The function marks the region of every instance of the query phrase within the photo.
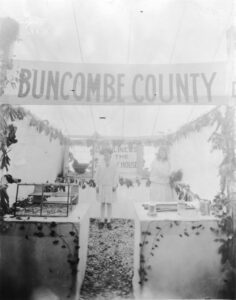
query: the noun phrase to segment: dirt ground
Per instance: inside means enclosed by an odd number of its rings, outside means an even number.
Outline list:
[[[133,265],[134,233],[134,223],[132,220],[122,219],[112,219],[112,230],[108,230],[105,224],[103,229],[98,230],[98,219],[90,219],[90,232],[88,250],[88,254],[87,267],[83,284],[81,291],[81,295],[80,299],[85,300],[92,300],[133,299],[132,287]]]

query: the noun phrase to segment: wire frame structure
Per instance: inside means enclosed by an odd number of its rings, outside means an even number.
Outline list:
[[[73,205],[78,204],[79,190],[79,186],[75,184],[63,183],[48,183],[44,184],[28,183],[18,183],[17,186],[16,196],[16,200],[14,204],[14,216],[17,217],[68,217],[69,213],[72,209]]]

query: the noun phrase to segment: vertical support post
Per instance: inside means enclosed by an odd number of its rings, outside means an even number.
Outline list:
[[[236,62],[236,57],[235,59],[236,51],[236,8],[234,0],[232,0],[232,17],[231,24],[229,28],[226,33],[227,43],[228,64],[227,77],[227,86],[228,106],[226,112],[226,117],[230,115],[231,120],[233,124],[232,126],[233,132],[227,144],[227,153],[233,156],[235,162],[236,154],[236,148],[235,150],[236,142],[236,138],[235,134],[236,134],[235,106],[233,97],[233,91],[232,89],[234,84],[233,83],[236,78],[235,70]],[[232,215],[233,215],[234,227],[236,226],[236,171],[234,175],[228,182],[228,191],[231,203]]]
[[[63,169],[63,176],[67,175],[69,170],[69,146],[67,143],[65,146],[64,158]]]
[[[95,158],[94,160],[95,156],[95,142],[93,139],[92,148],[93,146],[92,151],[92,178],[94,178],[95,172]]]
[[[17,207],[17,203],[19,190],[19,185],[21,184],[17,183],[16,197],[15,204],[14,212],[14,216],[16,216]]]
[[[40,207],[40,216],[42,216],[43,200],[44,198],[44,184],[42,184],[42,193]]]
[[[228,158],[228,164],[231,164],[230,170],[230,174],[226,180],[227,196],[230,202],[230,206],[234,232],[236,232],[236,166],[236,155],[235,148],[236,144],[235,141],[236,135],[235,102],[235,96],[233,89],[236,82],[236,56],[236,8],[234,0],[231,0],[232,6],[232,16],[230,28],[226,31],[228,60],[227,67],[227,72],[226,93],[228,100],[225,117],[228,124],[225,129],[224,135],[227,140],[226,145],[226,154]],[[236,267],[236,238],[234,234],[233,238],[230,251],[230,256],[229,258],[231,266],[234,268]],[[236,299],[236,289],[235,287],[228,293],[232,294],[232,299]],[[232,272],[232,282],[235,283],[236,279],[234,272]]]
[[[230,206],[232,215],[233,227],[233,231],[235,234],[233,234],[232,249],[231,251],[232,255],[232,260],[231,262],[234,269],[236,268],[236,235],[235,237],[236,232],[236,170],[235,168],[233,174],[232,178],[229,183],[229,192]],[[233,118],[232,122],[234,123],[233,126],[234,129],[233,134],[231,141],[233,150],[234,162],[235,164],[236,156],[236,112],[235,108],[232,108],[233,114],[232,118]],[[232,295],[235,300],[236,296],[236,287],[234,284],[233,294],[234,295]],[[236,276],[234,273],[232,278],[233,282],[236,282]]]
[[[12,49],[17,39],[19,32],[19,26],[18,22],[10,18],[0,18],[0,25],[1,31],[0,40],[2,41],[0,49],[0,98],[4,93],[5,86],[6,84],[6,80],[7,70],[11,68],[12,62],[10,56],[11,58],[12,53]],[[6,38],[7,34],[8,36],[7,40]]]
[[[69,212],[69,204],[71,204],[70,201],[70,184],[68,183],[67,187],[68,187],[67,202],[67,211],[66,215],[68,218]]]
[[[140,177],[141,177],[144,166],[144,145],[140,143],[140,144],[137,145],[137,176]]]
[[[230,139],[227,146],[228,154],[232,156],[234,164],[234,170],[232,178],[229,180],[228,187],[229,197],[233,223],[233,229],[236,233],[236,171],[235,167],[236,155],[236,130],[235,101],[235,97],[234,93],[233,88],[236,82],[236,57],[235,59],[236,51],[236,6],[234,0],[232,0],[232,17],[231,26],[227,32],[227,39],[228,61],[228,68],[229,72],[228,73],[229,77],[227,85],[228,86],[229,102],[228,112],[230,116],[232,123],[232,135],[230,135]],[[236,266],[236,238],[233,234],[232,255],[232,263],[234,269]],[[234,288],[233,295],[236,299],[236,288]],[[233,276],[233,282],[235,282],[236,278],[235,274],[231,276]]]

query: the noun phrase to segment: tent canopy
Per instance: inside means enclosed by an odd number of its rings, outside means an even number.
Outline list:
[[[1,0],[1,6],[0,17],[11,17],[20,23],[20,41],[16,43],[13,55],[17,60],[76,62],[85,63],[118,63],[158,64],[211,62],[227,60],[226,32],[232,23],[232,11],[233,0],[148,0],[103,0],[99,1],[89,0]]]
[[[87,0],[1,0],[1,6],[0,17],[11,17],[20,23],[20,39],[15,45],[12,57],[21,60],[85,63],[128,64],[158,64],[191,63],[227,61],[227,31],[232,23],[232,14],[233,0],[157,0],[103,0],[99,1]],[[90,136],[96,132],[102,136],[131,137],[151,136],[176,131],[179,127],[211,109],[209,106],[179,106],[145,106],[127,107],[121,106],[100,107],[92,106],[27,106],[26,108],[43,120],[47,119],[53,125],[59,128],[68,136]]]

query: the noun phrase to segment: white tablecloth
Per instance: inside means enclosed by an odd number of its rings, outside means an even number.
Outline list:
[[[141,203],[134,204],[136,214],[135,223],[134,269],[134,275],[133,282],[135,297],[138,299],[168,299],[179,298],[183,299],[190,298],[203,298],[207,297],[216,298],[223,282],[220,271],[221,267],[220,256],[218,252],[219,243],[215,242],[216,234],[212,231],[218,228],[216,219],[211,216],[201,216],[196,214],[191,216],[180,216],[175,212],[159,212],[157,216],[153,217],[148,216]]]
[[[0,232],[0,299],[34,300],[35,299],[66,299],[69,294],[71,299],[79,299],[79,294],[86,268],[88,240],[89,232],[89,205],[84,203],[78,205],[68,217],[49,217],[45,218],[41,217],[21,217],[21,220],[6,216],[4,225],[7,229]],[[79,259],[78,266],[75,259]],[[77,232],[78,234],[78,244],[77,241]]]

